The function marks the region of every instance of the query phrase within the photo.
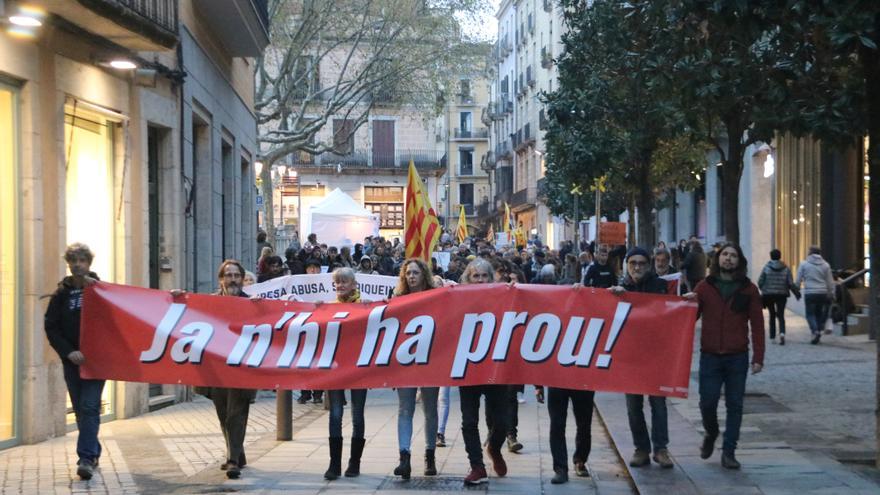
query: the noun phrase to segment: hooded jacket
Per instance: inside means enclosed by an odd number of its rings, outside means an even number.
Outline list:
[[[637,282],[627,274],[622,282],[622,287],[626,290],[632,292],[636,292],[662,294],[667,294],[668,285],[666,281],[660,278],[652,271],[646,271],[643,277]]]
[[[84,288],[74,288],[72,276],[67,276],[59,282],[58,287],[51,297],[44,319],[44,328],[50,344],[59,355],[65,364],[72,365],[67,356],[72,352],[79,350],[80,334],[80,318]],[[89,272],[88,276],[97,280],[97,275],[93,272]]]
[[[770,260],[764,267],[759,277],[758,284],[762,295],[777,295],[788,296],[790,290],[794,285],[791,270],[780,260]]]
[[[747,278],[743,278],[734,293],[725,301],[717,286],[715,277],[709,276],[698,284],[694,289],[699,304],[698,317],[702,318],[701,343],[701,352],[713,354],[736,354],[749,351],[749,333],[754,351],[751,362],[763,365],[765,347],[764,332],[764,320],[761,300],[757,287]]]
[[[834,294],[834,283],[830,267],[820,254],[811,254],[798,267],[796,286],[800,287],[803,284],[805,295],[825,295],[830,296]]]

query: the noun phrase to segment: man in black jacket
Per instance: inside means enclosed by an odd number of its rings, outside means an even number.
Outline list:
[[[600,245],[597,249],[594,262],[589,266],[582,282],[584,286],[602,288],[608,288],[617,285],[618,279],[617,272],[612,264],[609,263],[609,249],[607,245]]]
[[[67,247],[64,258],[72,275],[63,278],[50,300],[44,319],[44,327],[50,344],[61,358],[63,365],[64,377],[75,415],[78,432],[77,447],[77,475],[84,480],[91,480],[102,449],[98,438],[101,410],[101,398],[105,380],[80,379],[79,366],[87,360],[79,349],[80,325],[80,317],[84,288],[97,279],[97,275],[89,271],[94,256],[88,246],[80,243],[74,243]]]
[[[644,396],[636,394],[626,394],[626,400],[629,423],[635,447],[635,452],[629,464],[634,467],[647,466],[653,460],[663,468],[671,469],[674,465],[667,448],[668,442],[667,407],[665,396],[649,396],[651,409],[652,420],[650,436],[648,431],[643,410],[644,404]],[[661,279],[651,270],[649,254],[644,248],[634,247],[627,253],[625,265],[627,272],[622,284],[608,289],[617,295],[627,291],[661,294],[667,294],[667,282]],[[651,455],[653,443],[653,457]]]

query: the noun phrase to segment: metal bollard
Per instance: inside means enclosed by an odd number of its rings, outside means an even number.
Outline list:
[[[278,390],[276,396],[276,439],[280,441],[292,440],[292,426],[293,421],[292,412],[292,391],[288,390]]]

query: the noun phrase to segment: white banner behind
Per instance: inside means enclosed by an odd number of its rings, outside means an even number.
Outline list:
[[[307,302],[331,302],[336,300],[334,284],[330,272],[321,274],[301,275],[290,275],[276,278],[265,282],[244,287],[244,292],[249,295],[269,299],[293,300]],[[376,301],[389,298],[398,282],[398,277],[362,274],[358,273],[356,277],[362,301]]]

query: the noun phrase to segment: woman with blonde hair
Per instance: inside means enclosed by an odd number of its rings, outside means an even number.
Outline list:
[[[492,460],[494,472],[500,477],[507,475],[507,465],[501,453],[501,447],[504,443],[508,426],[508,419],[505,408],[507,385],[476,385],[459,387],[462,419],[462,435],[470,464],[470,471],[463,481],[467,485],[476,485],[488,482],[488,477],[483,459],[479,429],[479,412],[481,396],[486,396],[486,409],[487,423],[492,425],[488,434],[488,444],[486,451]],[[461,278],[460,284],[473,284],[490,283],[494,281],[494,271],[491,263],[482,258],[476,258],[468,264]]]
[[[328,480],[336,480],[341,474],[342,442],[342,424],[343,408],[345,400],[345,390],[330,390],[328,392],[330,407],[329,426],[330,465],[323,477]],[[348,466],[344,474],[348,477],[357,477],[360,473],[360,462],[365,443],[365,432],[364,409],[367,393],[366,389],[350,389],[352,424],[351,451]],[[347,267],[341,267],[332,272],[332,276],[336,289],[336,303],[355,303],[360,302],[360,293],[357,286],[354,270]]]
[[[256,275],[260,275],[264,273],[268,272],[268,259],[274,254],[274,250],[270,246],[266,246],[262,248],[261,253],[258,260],[257,267]]]
[[[408,480],[411,475],[411,444],[413,429],[413,417],[415,408],[417,388],[412,388],[398,388],[399,406],[398,420],[397,424],[400,459],[399,465],[394,469],[394,474]],[[437,474],[435,454],[438,426],[438,411],[437,406],[439,391],[439,387],[420,387],[425,423],[424,429],[425,439],[425,464],[424,475],[433,476]],[[423,260],[415,258],[408,258],[401,265],[398,284],[393,293],[393,298],[432,289],[435,287],[431,270]]]

